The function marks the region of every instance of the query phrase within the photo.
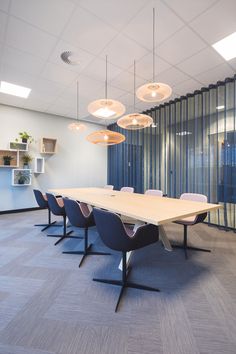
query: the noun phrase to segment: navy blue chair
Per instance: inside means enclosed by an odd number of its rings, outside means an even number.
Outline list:
[[[73,233],[73,230],[67,232],[66,223],[66,213],[64,205],[63,198],[56,198],[53,194],[49,193],[46,193],[46,195],[48,202],[49,207],[52,213],[57,216],[62,216],[63,218],[63,233],[61,234],[49,234],[46,236],[53,237],[60,237],[58,241],[54,244],[56,245],[66,238],[73,238],[82,239],[82,237],[76,236],[70,236],[71,233]]]
[[[39,190],[34,189],[33,191],[34,193],[35,198],[40,208],[44,209],[48,209],[48,223],[42,224],[37,224],[33,226],[40,226],[44,228],[40,231],[43,231],[47,229],[52,226],[57,227],[61,227],[61,225],[57,225],[55,220],[53,223],[51,220],[51,212],[48,203],[46,195],[45,195]]]
[[[98,282],[121,286],[119,297],[115,309],[115,313],[117,310],[125,288],[132,288],[153,291],[160,291],[159,289],[146,286],[129,281],[128,278],[131,268],[127,268],[126,253],[127,252],[142,248],[158,241],[159,239],[158,227],[150,224],[146,224],[139,227],[135,232],[124,225],[121,219],[117,214],[107,211],[95,208],[94,207],[93,212],[98,232],[105,245],[114,250],[122,252],[122,279],[120,280],[94,278],[93,280]]]
[[[75,254],[82,255],[79,265],[80,268],[86,256],[93,255],[110,255],[110,253],[100,252],[91,250],[93,244],[88,244],[88,229],[96,225],[94,219],[93,214],[85,203],[80,203],[74,200],[69,199],[65,197],[63,200],[65,208],[66,214],[72,226],[84,229],[84,247],[82,251],[64,251],[63,254]]]

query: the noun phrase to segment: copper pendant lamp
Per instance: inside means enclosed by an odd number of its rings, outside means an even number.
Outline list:
[[[143,85],[137,89],[136,94],[138,98],[142,101],[147,102],[154,102],[152,103],[159,102],[163,101],[172,95],[172,90],[170,86],[166,84],[158,82],[155,82],[155,8],[153,8],[153,78],[152,82]]]
[[[85,124],[79,122],[79,85],[78,80],[76,84],[77,92],[76,90],[77,95],[76,104],[76,117],[77,121],[69,124],[68,127],[68,129],[74,132],[82,132],[86,130],[87,128]]]
[[[105,98],[96,100],[92,102],[88,105],[88,112],[92,115],[98,118],[103,119],[115,119],[119,117],[125,113],[125,106],[120,102],[116,100],[110,99],[108,99],[107,94],[107,85],[108,87],[107,80],[107,54],[106,56],[106,69],[105,90]]]
[[[103,146],[109,146],[119,144],[126,140],[124,135],[117,132],[106,129],[107,130],[104,130],[96,131],[87,136],[87,140],[92,143],[95,144]]]
[[[124,116],[119,119],[118,118],[117,124],[122,128],[129,130],[135,130],[142,129],[148,127],[153,124],[153,119],[148,115],[144,114],[136,113],[132,113]],[[136,75],[136,71],[135,60],[134,63],[134,112],[135,112],[135,97]]]

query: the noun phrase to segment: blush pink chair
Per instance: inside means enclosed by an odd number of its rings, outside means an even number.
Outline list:
[[[112,185],[106,185],[105,184],[104,189],[113,190],[114,188],[114,186]]]
[[[133,193],[134,192],[134,188],[132,187],[123,187],[119,190],[123,192]]]
[[[160,190],[153,189],[149,189],[145,191],[145,195],[151,195],[161,197],[163,197],[163,192]]]
[[[187,259],[188,259],[188,255],[187,251],[188,249],[197,251],[210,252],[211,252],[211,250],[189,246],[188,247],[187,240],[187,227],[195,225],[204,221],[207,216],[207,212],[202,214],[196,215],[179,220],[174,223],[176,223],[184,226],[184,235],[183,244],[181,245],[172,245],[173,248],[180,248],[184,249],[185,257]],[[188,200],[192,201],[199,202],[207,203],[207,198],[206,196],[202,194],[190,193],[185,193],[180,196],[180,199],[184,200]]]

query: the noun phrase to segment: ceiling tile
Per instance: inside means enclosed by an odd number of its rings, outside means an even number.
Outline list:
[[[212,48],[208,47],[185,61],[184,61],[177,65],[181,70],[192,76],[199,74],[212,68],[223,63],[224,63],[224,61]]]
[[[195,30],[197,32],[211,45],[220,40],[226,36],[236,31],[236,23],[235,19],[236,7],[236,0],[222,0],[217,2],[214,6],[197,18],[192,22],[190,24]]]
[[[44,78],[51,81],[56,82],[67,85],[71,83],[74,79],[75,80],[78,75],[77,73],[65,68],[63,68],[60,66],[55,64],[49,63],[47,63],[42,73],[42,78]]]
[[[234,74],[234,70],[226,63],[224,63],[206,72],[196,75],[196,78],[205,85],[207,86],[211,84],[215,84],[218,81],[223,80],[227,77],[232,77]]]
[[[159,55],[165,60],[169,62],[174,65],[180,62],[198,52],[207,46],[192,30],[187,27],[184,27],[175,34],[170,38],[163,43],[157,50]]]
[[[125,91],[133,93],[134,78],[132,73],[125,71],[122,72],[122,73],[118,75],[115,79],[111,81],[111,85]],[[143,80],[137,77],[136,78],[136,87],[140,86],[144,83]]]
[[[8,12],[10,1],[11,0],[1,0],[0,3],[0,10],[3,11]]]
[[[60,65],[65,68],[78,73],[82,73],[80,72],[89,65],[88,64],[96,57],[91,54],[66,42],[62,40],[60,40],[53,51],[49,58],[49,61],[58,65]],[[76,53],[79,59],[79,64],[77,65],[69,65],[63,62],[60,56],[63,51],[70,51]]]
[[[149,52],[147,50],[143,48],[132,40],[128,38],[121,34],[120,34],[107,46],[104,49],[101,55],[104,56],[107,54],[110,62],[113,64],[118,66],[124,69],[128,69],[132,64],[133,66],[134,59],[137,60],[141,58]],[[129,52],[129,55],[125,54]]]
[[[134,17],[132,21],[124,28],[123,33],[136,41],[149,50],[152,50],[152,14],[153,2],[149,1],[147,6]],[[164,4],[158,0],[155,2],[156,6],[156,44],[160,43],[164,41],[173,34],[185,24],[176,16],[172,10],[171,10]]]
[[[7,44],[21,50],[42,58],[47,58],[52,50],[56,43],[56,38],[32,26],[25,23],[20,20],[11,17],[9,21],[6,40]]]
[[[152,80],[153,72],[152,74],[153,66],[153,55],[149,53],[136,62],[136,72],[137,76],[141,77],[147,80],[148,82],[151,78]],[[166,62],[162,59],[156,55],[155,60],[155,66],[156,78],[162,72],[167,70],[167,69],[171,67],[171,65]]]
[[[185,94],[189,93],[196,91],[194,90],[201,89],[202,86],[201,83],[197,82],[196,80],[190,79],[186,81],[181,83],[176,86],[173,87],[173,91],[179,95],[187,95]]]
[[[11,47],[5,46],[2,57],[2,63],[7,65],[17,70],[19,70],[26,73],[34,75],[38,75],[42,69],[44,64],[45,64],[45,61],[41,59],[24,52],[22,52],[19,50]]]
[[[233,59],[228,62],[228,63],[236,72],[236,58]]]
[[[0,42],[3,42],[4,40],[6,28],[7,20],[7,15],[5,14],[6,13],[0,12]]]
[[[119,0],[119,6],[117,6],[117,0],[101,0],[97,1],[91,0],[80,0],[79,5],[88,10],[94,14],[105,22],[109,24],[118,30],[121,30],[132,18],[147,2],[147,0]]]
[[[100,81],[103,83],[105,82],[106,65],[105,60],[105,55],[103,60],[103,58],[97,58],[94,60],[83,70],[82,74],[92,78],[95,80]],[[112,65],[110,61],[110,57],[108,57],[108,82],[110,81],[116,76],[122,72],[122,69],[119,68],[114,65]]]
[[[39,77],[33,85],[32,90],[30,97],[31,96],[35,101],[37,98],[45,100],[44,101],[49,103],[53,101],[65,90],[65,86],[61,84],[40,78]]]
[[[216,0],[199,0],[195,1],[185,0],[164,0],[164,2],[176,12],[183,20],[187,22],[198,16],[216,2]]]
[[[189,78],[189,76],[185,74],[181,71],[174,67],[169,68],[169,69],[157,76],[157,81],[165,83],[171,86],[172,87],[175,85],[181,83],[179,82],[187,81]]]
[[[30,75],[5,64],[2,64],[1,69],[0,76],[1,80],[3,80],[17,85],[21,85],[30,88],[32,88],[32,86],[35,82],[36,80],[36,76]]]
[[[65,29],[62,35],[62,38],[70,43],[75,46],[86,50],[94,54],[98,54],[111,40],[117,33],[116,31],[95,16],[87,11],[81,8],[77,8],[74,13],[74,14]]]
[[[69,18],[73,12],[75,6],[72,2],[64,0],[39,0],[41,1],[33,0],[12,0],[10,13],[15,16],[33,25],[54,35],[59,35],[63,29]]]

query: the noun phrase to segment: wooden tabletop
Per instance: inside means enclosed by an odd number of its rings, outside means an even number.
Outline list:
[[[74,188],[70,189],[51,189],[50,192],[77,200],[91,205],[97,207],[103,208],[138,220],[156,225],[161,225],[184,218],[190,216],[219,209],[220,205],[169,198],[153,196],[135,193],[130,193],[111,190],[100,188]]]

